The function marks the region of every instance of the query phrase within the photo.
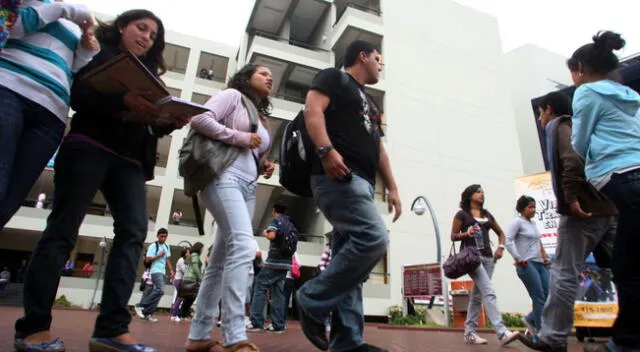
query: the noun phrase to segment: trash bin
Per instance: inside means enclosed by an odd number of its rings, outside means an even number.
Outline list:
[[[454,327],[464,327],[465,324],[470,294],[473,287],[473,280],[457,280],[455,281],[451,281],[451,290],[450,294],[452,297],[452,302],[453,324]],[[478,324],[479,327],[484,327],[487,323],[484,307],[483,306],[479,317]]]

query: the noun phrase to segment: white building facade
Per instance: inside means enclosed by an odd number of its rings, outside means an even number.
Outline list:
[[[434,206],[442,236],[442,252],[448,253],[452,218],[457,210],[462,190],[470,184],[480,183],[486,192],[487,206],[504,230],[515,213],[514,178],[523,174],[523,163],[514,120],[508,73],[495,18],[448,0],[433,0],[424,2],[371,0],[257,0],[243,38],[236,48],[169,31],[166,36],[167,48],[164,55],[170,67],[164,79],[173,95],[201,103],[224,88],[226,80],[245,63],[258,63],[270,68],[274,76],[270,124],[274,142],[270,158],[276,161],[284,126],[299,112],[313,77],[322,69],[341,66],[345,48],[354,39],[365,39],[381,48],[385,66],[379,83],[366,89],[384,110],[385,142],[403,202],[403,217],[393,225],[387,212],[381,182],[376,187],[376,201],[389,227],[390,241],[388,253],[376,267],[364,287],[366,315],[385,316],[392,305],[401,305],[402,265],[436,262],[435,232],[429,218],[413,215],[408,208],[418,195],[426,196]],[[160,140],[156,178],[148,184],[147,204],[150,219],[147,243],[154,241],[156,230],[168,228],[173,262],[178,258],[181,245],[201,241],[208,247],[214,240],[215,224],[209,212],[205,217],[206,236],[198,236],[191,200],[183,195],[183,180],[177,175],[178,153],[189,127]],[[297,251],[308,279],[324,248],[324,235],[332,229],[310,200],[296,197],[279,186],[277,171],[273,179],[260,178],[253,224],[255,233],[259,233],[270,217],[272,204],[279,202],[289,206],[291,216],[302,234]],[[50,197],[53,189],[53,170],[46,169],[22,207],[0,235],[0,251],[18,259],[28,255],[44,227],[50,209],[35,209],[35,200],[41,192]],[[103,198],[98,194],[81,228],[77,246],[71,257],[79,268],[86,261],[100,262],[100,240],[113,238],[112,220]],[[527,312],[531,303],[515,272],[511,258],[505,251],[505,258],[497,265],[494,277],[499,306],[504,312]],[[58,293],[77,305],[90,306],[97,273],[90,280],[80,277],[63,277]],[[171,222],[171,213],[179,208],[184,216],[178,225]],[[160,306],[169,307],[172,289],[168,288]],[[256,237],[265,255],[268,244],[264,238]],[[135,304],[141,296],[136,288],[129,304]],[[98,284],[97,303],[101,293]],[[494,235],[493,248],[498,245]]]

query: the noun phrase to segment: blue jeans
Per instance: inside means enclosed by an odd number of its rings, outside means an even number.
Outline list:
[[[148,294],[144,295],[141,300],[136,306],[143,308],[143,315],[152,315],[155,311],[161,299],[164,294],[165,280],[165,274],[159,273],[152,273],[151,276],[153,286],[151,290]]]
[[[272,321],[272,326],[277,330],[281,330],[285,328],[284,307],[285,303],[284,288],[287,270],[263,267],[259,274],[256,276],[252,300],[251,301],[251,322],[254,327],[263,327],[264,322],[263,310],[265,305],[266,291],[268,288],[271,293],[271,301],[269,314]]]
[[[614,241],[612,257],[612,271],[618,294],[618,315],[613,327],[612,338],[614,343],[623,351],[640,350],[640,298],[640,255],[637,254],[640,246],[640,168],[621,174],[614,174],[609,182],[602,190],[616,205],[619,211],[618,225]]]
[[[541,327],[541,321],[542,313],[549,291],[549,274],[547,269],[542,262],[538,262],[528,261],[528,265],[526,267],[518,266],[516,268],[517,274],[525,286],[532,301],[533,310],[527,315],[525,319],[534,325],[537,331],[540,331]]]
[[[225,346],[247,340],[244,318],[249,272],[256,254],[252,225],[252,217],[255,206],[256,182],[248,182],[228,173],[224,173],[204,189],[201,195],[206,208],[211,212],[218,226],[215,240],[199,290],[195,316],[192,321],[188,339],[193,340],[206,340],[211,338],[211,333],[215,325],[215,318],[218,313],[218,304],[222,298],[222,333]]]
[[[0,232],[20,207],[45,166],[55,152],[61,141],[65,130],[65,125],[58,117],[38,104],[27,99],[1,86],[0,87]]]
[[[357,348],[365,343],[363,339],[364,315],[362,299],[362,284],[375,266],[384,257],[388,242],[388,232],[383,220],[374,202],[374,188],[367,180],[355,174],[350,182],[340,182],[323,175],[313,175],[311,181],[314,200],[334,229],[332,244],[332,260],[329,266],[315,278],[305,283],[298,291],[297,297],[300,305],[308,316],[322,325],[332,311],[332,330],[330,338],[330,350],[335,351],[343,351]]]

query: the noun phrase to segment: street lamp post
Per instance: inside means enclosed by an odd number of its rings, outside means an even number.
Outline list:
[[[96,304],[95,301],[100,279],[102,277],[104,262],[105,253],[108,242],[106,237],[103,237],[99,244],[101,248],[101,256],[98,274],[96,278],[94,289],[91,301],[90,309],[94,308]]]
[[[444,304],[445,322],[448,327],[449,324],[449,304],[448,283],[446,278],[443,274],[442,267],[442,263],[443,259],[442,254],[440,232],[438,223],[435,212],[428,199],[423,196],[419,196],[412,202],[411,210],[417,215],[422,216],[428,209],[432,220],[435,233],[437,249],[437,262],[441,267],[441,275]]]

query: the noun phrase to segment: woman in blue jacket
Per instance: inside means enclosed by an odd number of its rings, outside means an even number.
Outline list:
[[[612,269],[618,291],[619,310],[613,329],[612,339],[605,345],[591,346],[584,350],[605,351],[640,351],[640,299],[640,257],[636,254],[640,246],[640,154],[640,95],[630,88],[614,81],[610,78],[619,65],[618,57],[612,51],[624,48],[625,42],[619,34],[607,31],[599,33],[593,37],[593,42],[585,45],[576,50],[568,61],[568,66],[577,89],[573,99],[573,122],[572,144],[576,152],[585,159],[585,172],[588,180],[615,203],[619,211],[618,226],[612,256]]]

